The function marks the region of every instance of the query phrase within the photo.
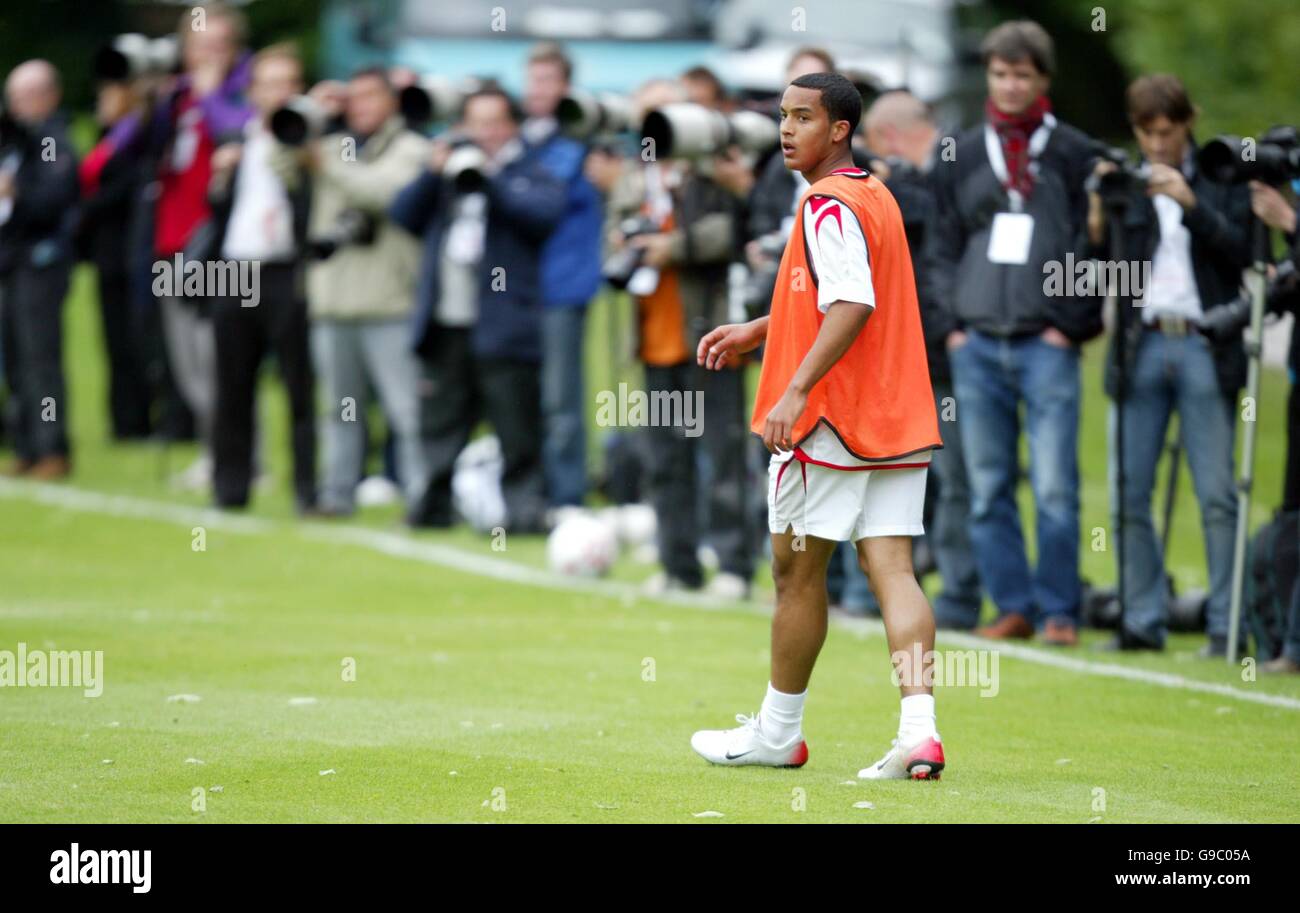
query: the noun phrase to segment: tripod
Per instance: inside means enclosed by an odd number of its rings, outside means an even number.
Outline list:
[[[1226,653],[1227,663],[1235,665],[1238,658],[1238,637],[1244,592],[1246,549],[1253,478],[1257,424],[1253,419],[1245,422],[1241,470],[1237,486],[1238,508],[1234,550],[1228,638]],[[1262,324],[1267,292],[1267,266],[1271,258],[1271,234],[1267,225],[1258,220],[1254,222],[1253,261],[1245,276],[1245,283],[1251,301],[1249,326],[1244,339],[1248,359],[1247,400],[1254,407],[1258,402],[1262,348]]]

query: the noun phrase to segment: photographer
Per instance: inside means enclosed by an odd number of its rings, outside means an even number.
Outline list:
[[[1209,338],[1198,325],[1207,307],[1233,297],[1250,262],[1252,221],[1247,188],[1214,182],[1197,168],[1193,128],[1197,114],[1180,79],[1159,73],[1138,79],[1127,89],[1128,118],[1150,175],[1145,184],[1133,182],[1124,218],[1125,250],[1117,254],[1122,261],[1150,263],[1149,288],[1132,290],[1135,311],[1120,322],[1126,334],[1123,473],[1125,502],[1112,507],[1123,512],[1124,558],[1123,628],[1110,646],[1124,650],[1161,650],[1166,634],[1166,574],[1152,519],[1151,498],[1170,415],[1176,410],[1202,516],[1210,590],[1207,612],[1210,641],[1203,655],[1225,655],[1237,509],[1233,472],[1236,393],[1245,381],[1246,359],[1239,329],[1219,339]],[[1107,239],[1100,195],[1090,193],[1089,240],[1096,247]],[[1114,398],[1119,390],[1114,338],[1107,363],[1106,390]],[[1102,161],[1094,169],[1100,175],[1115,171],[1116,164]]]
[[[988,89],[984,123],[958,135],[951,157],[941,157],[935,169],[939,216],[926,244],[933,300],[950,311],[955,324],[945,342],[951,366],[971,495],[970,533],[983,586],[998,608],[999,619],[976,633],[996,639],[1033,637],[1037,625],[1046,644],[1075,645],[1082,591],[1079,573],[1079,486],[1077,450],[1080,403],[1080,344],[1101,332],[1100,302],[1093,298],[1054,297],[1045,291],[1045,270],[1065,260],[1085,242],[1086,195],[1084,191],[1093,145],[1083,133],[1053,117],[1047,95],[1054,66],[1053,41],[1037,23],[1016,20],[997,27],[984,40],[982,52]],[[1030,477],[1036,510],[1037,566],[1031,573],[1015,496],[1019,475],[1020,408],[1024,404],[1030,456]]]
[[[302,289],[302,256],[305,244],[310,186],[298,169],[283,176],[275,172],[275,141],[269,129],[270,116],[303,90],[302,64],[291,46],[279,45],[262,50],[254,57],[249,96],[259,115],[247,123],[242,142],[224,145],[215,151],[210,195],[216,236],[214,246],[223,260],[237,262],[257,280],[257,299],[250,305],[237,290],[211,301],[216,353],[216,400],[214,434],[214,498],[219,507],[246,507],[253,474],[255,410],[258,377],[265,355],[273,351],[289,397],[295,500],[299,513],[309,513],[315,506],[315,456],[314,397],[306,305]]]
[[[63,302],[68,289],[72,260],[71,233],[78,197],[77,159],[66,133],[65,119],[59,111],[61,92],[59,74],[47,60],[31,60],[17,66],[4,81],[7,123],[0,127],[0,338],[6,383],[9,388],[8,425],[17,459],[8,473],[46,480],[63,478],[70,472],[66,387],[63,369]]]
[[[149,156],[158,166],[154,189],[153,252],[158,264],[170,268],[178,254],[184,262],[204,262],[215,257],[208,191],[212,176],[212,154],[218,146],[238,138],[253,112],[244,99],[250,57],[245,48],[247,22],[239,11],[219,1],[205,6],[205,27],[196,29],[189,9],[182,14],[178,27],[184,73],[169,86],[153,112],[148,141]],[[198,459],[178,480],[184,487],[205,491],[211,483],[211,453],[216,394],[215,345],[209,311],[208,288],[193,298],[181,295],[182,279],[173,275],[170,293],[157,295],[168,366],[177,391],[193,416],[203,449]]]
[[[504,462],[502,485],[509,532],[543,532],[546,504],[542,459],[542,427],[540,377],[543,288],[539,261],[544,244],[564,215],[568,201],[567,188],[523,142],[519,134],[521,115],[513,100],[500,88],[489,84],[470,94],[464,102],[460,129],[464,137],[455,147],[445,139],[436,140],[424,171],[397,195],[390,212],[395,223],[424,241],[412,342],[422,361],[421,407],[430,463],[427,485],[407,518],[413,526],[449,526],[452,522],[451,483],[454,463],[481,417],[487,417],[499,439]]]
[[[543,346],[541,391],[544,417],[543,457],[549,502],[552,506],[582,505],[588,490],[586,466],[586,401],[583,366],[587,305],[599,290],[602,213],[600,196],[583,172],[586,146],[559,133],[555,112],[560,102],[570,91],[572,64],[560,46],[543,42],[529,54],[523,103],[527,118],[521,127],[524,141],[535,151],[532,156],[567,186],[566,212],[541,251],[540,277],[543,300],[541,328]]]
[[[105,80],[98,84],[96,114],[103,135],[82,162],[79,171],[82,200],[77,231],[79,255],[94,264],[108,367],[108,398],[111,433],[116,440],[146,439],[152,431],[150,387],[146,346],[141,338],[147,326],[131,287],[131,267],[138,259],[132,233],[143,177],[142,89],[134,79]]]
[[[1297,390],[1296,379],[1300,369],[1300,332],[1293,321],[1287,364],[1291,382],[1287,412],[1287,449],[1281,514],[1300,514],[1300,394]],[[1300,209],[1276,188],[1253,180],[1250,185],[1252,211],[1257,218],[1271,228],[1284,232],[1291,249],[1289,265],[1300,271],[1300,234],[1297,230]],[[1282,655],[1260,665],[1262,673],[1300,674],[1300,579],[1289,595],[1283,594],[1284,602],[1290,599]],[[1300,282],[1294,272],[1288,281],[1269,295],[1269,310],[1275,313],[1291,312],[1300,323]]]
[[[408,128],[398,111],[398,99],[383,68],[358,70],[347,83],[343,130],[306,144],[300,154],[313,182],[308,243],[319,258],[308,266],[306,279],[314,365],[328,411],[323,430],[324,465],[317,512],[327,515],[348,515],[355,509],[354,490],[362,474],[366,436],[364,430],[370,388],[377,393],[396,439],[399,480],[410,505],[424,492],[428,466],[420,438],[417,363],[407,341],[420,253],[418,244],[385,214],[398,194],[419,173],[429,154],[429,142]]]
[[[735,176],[728,172],[728,187],[703,174],[701,163],[667,158],[625,170],[610,196],[612,222],[621,229],[609,233],[612,251],[636,252],[637,272],[652,277],[646,286],[630,285],[638,310],[639,356],[644,365],[647,393],[696,397],[701,390],[705,419],[701,438],[689,437],[686,429],[666,423],[646,428],[650,492],[658,519],[659,558],[665,570],[650,581],[649,590],[699,589],[705,583],[697,551],[703,537],[696,503],[707,499],[707,529],[719,559],[719,572],[709,584],[710,592],[724,598],[742,598],[747,595],[754,562],[752,523],[747,522],[746,445],[748,438],[743,372],[736,365],[716,372],[702,370],[692,357],[700,336],[728,319],[727,271],[736,249],[742,205]],[[717,110],[725,104],[717,78],[697,68],[674,87],[655,81],[642,88],[642,110],[652,110],[689,92],[692,100]],[[697,470],[698,445],[706,447],[713,473],[708,492],[702,491]],[[633,234],[627,232],[629,216],[638,227]]]

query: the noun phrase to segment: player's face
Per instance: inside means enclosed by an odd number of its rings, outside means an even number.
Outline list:
[[[792,171],[808,172],[830,155],[837,141],[842,141],[849,125],[844,121],[830,122],[827,110],[823,107],[820,90],[793,86],[788,86],[782,97],[780,112],[780,127],[781,147],[785,166]]]

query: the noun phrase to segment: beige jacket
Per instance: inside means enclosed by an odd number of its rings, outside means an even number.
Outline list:
[[[307,293],[311,317],[347,319],[402,317],[412,311],[421,249],[418,240],[386,219],[386,211],[400,190],[416,178],[425,165],[430,152],[428,141],[406,127],[400,117],[392,117],[357,150],[343,134],[333,134],[320,139],[318,151],[321,166],[314,179],[308,235],[312,239],[327,233],[345,209],[357,208],[378,218],[374,244],[341,246],[331,257],[313,262],[307,269]]]

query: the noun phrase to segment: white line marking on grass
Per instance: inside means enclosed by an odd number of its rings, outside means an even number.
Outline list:
[[[198,525],[248,535],[263,535],[277,531],[292,531],[307,539],[334,544],[354,545],[394,557],[419,561],[506,582],[568,592],[588,592],[617,598],[626,603],[644,600],[715,610],[737,608],[753,611],[768,611],[759,604],[718,600],[703,594],[683,592],[649,596],[637,584],[567,577],[545,570],[472,553],[455,547],[419,541],[407,535],[348,525],[287,524],[204,508],[103,493],[73,487],[0,478],[0,497],[26,500],[67,509],[123,517],[138,517],[189,526]],[[1122,679],[1161,687],[1206,693],[1289,710],[1300,710],[1300,699],[1281,695],[1247,691],[1225,684],[1202,681],[1142,668],[1085,660],[1061,652],[987,640],[959,632],[940,632],[941,640],[963,647],[998,650],[1001,655],[1080,674]],[[880,621],[834,617],[831,623],[862,635],[884,635]]]

